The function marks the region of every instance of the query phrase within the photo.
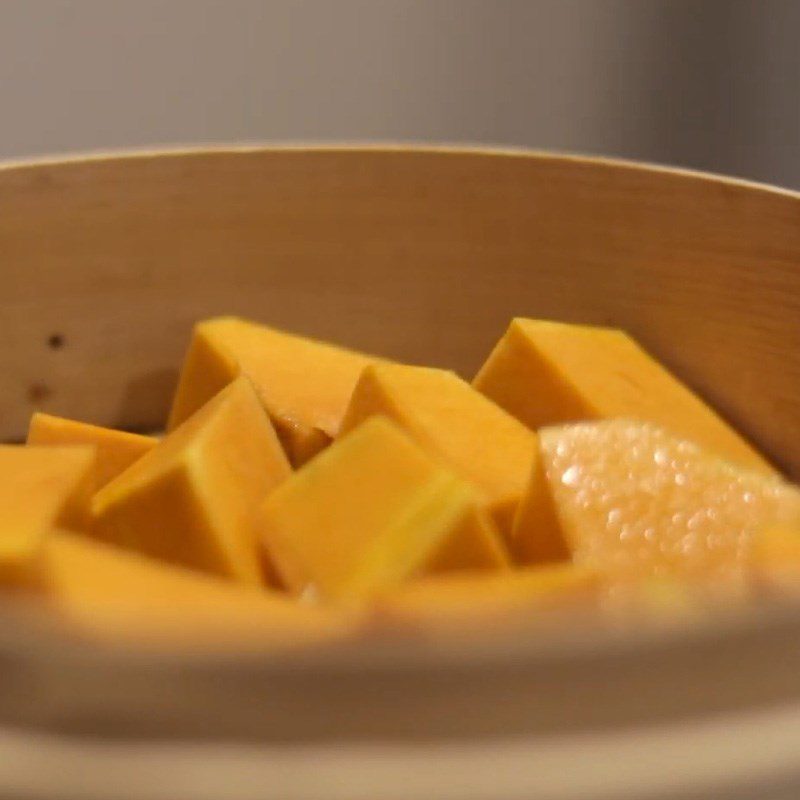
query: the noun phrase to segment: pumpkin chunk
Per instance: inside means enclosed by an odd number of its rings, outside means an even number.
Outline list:
[[[88,446],[56,446],[50,447],[2,445],[0,449],[0,586],[30,586],[40,583],[42,571],[42,550],[47,532],[56,524],[79,529],[86,525],[94,475],[95,449]]]
[[[48,538],[46,553],[47,600],[59,615],[79,632],[92,638],[121,643],[175,645],[188,643],[219,646],[250,642],[256,645],[293,645],[328,639],[347,632],[345,617],[326,610],[299,604],[278,593],[234,584],[228,581],[153,560],[132,552],[63,531],[54,531]]]
[[[390,418],[410,435],[430,454],[442,459],[456,474],[475,485],[480,491],[492,516],[502,533],[510,535],[515,513],[538,453],[536,435],[453,373],[438,369],[392,364],[366,366],[357,384],[342,425],[343,432],[351,429],[372,415],[381,414]]]
[[[272,493],[259,510],[258,525],[270,558],[287,587],[296,593],[306,592],[333,600],[361,598],[413,576],[436,570],[506,567],[507,559],[494,526],[478,509],[475,490],[425,454],[409,437],[387,419],[376,416],[340,439]]]
[[[77,444],[92,445],[96,446],[95,481],[95,489],[100,489],[156,446],[158,440],[154,437],[140,435],[97,426],[82,422],[37,412],[32,416],[27,439],[28,444],[39,445],[64,445]]]
[[[169,429],[175,428],[242,372],[249,377],[271,419],[293,465],[300,466],[329,444],[336,435],[353,389],[364,366],[377,359],[370,356],[233,317],[220,317],[195,324],[192,341],[183,367],[169,422]]]
[[[800,521],[800,491],[778,478],[737,467],[649,423],[624,420],[611,420],[541,429],[540,438],[546,482],[557,517],[560,542],[551,548],[564,550],[575,562],[626,580],[669,577],[700,581],[737,580],[747,559],[752,537],[762,528]],[[525,500],[514,532],[521,540],[553,535],[554,529],[537,527],[535,517],[525,513],[532,504]],[[532,487],[537,498],[543,490],[538,480]]]
[[[455,627],[493,624],[514,617],[542,621],[553,613],[597,611],[601,597],[602,580],[594,570],[570,564],[560,564],[525,568],[493,574],[462,574],[434,575],[410,582],[378,596],[375,609],[377,620],[424,628]]]
[[[641,419],[658,425],[724,458],[746,467],[769,473],[775,472],[760,454],[698,397],[638,345],[629,335],[620,330],[518,318],[514,319],[473,382],[475,387],[531,428],[576,421],[621,417]]]
[[[182,425],[164,438],[155,448],[101,490],[92,501],[96,535],[103,539],[157,558],[253,584],[262,583],[263,573],[259,549],[252,528],[253,514],[267,493],[290,475],[291,470],[276,435],[248,378],[242,376],[225,388]]]

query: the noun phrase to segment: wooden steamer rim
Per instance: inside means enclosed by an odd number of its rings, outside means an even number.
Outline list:
[[[21,438],[32,406],[107,423],[148,430],[160,425],[191,322],[214,313],[236,313],[406,360],[426,361],[472,373],[513,314],[625,326],[744,430],[796,479],[800,472],[800,195],[743,181],[604,159],[476,148],[386,147],[246,147],[167,151],[0,165],[0,267],[5,281],[0,303],[0,437]],[[182,737],[325,744],[378,739],[401,750],[420,740],[456,746],[481,746],[501,735],[521,741],[638,730],[644,726],[688,724],[708,715],[765,714],[774,706],[790,707],[800,696],[800,612],[791,607],[722,619],[690,629],[541,637],[514,629],[485,640],[359,643],[306,653],[134,654],[76,647],[42,622],[24,624],[9,610],[0,632],[0,717],[21,726],[115,737]]]

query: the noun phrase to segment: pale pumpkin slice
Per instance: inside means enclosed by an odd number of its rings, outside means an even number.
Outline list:
[[[374,417],[340,439],[271,493],[260,509],[257,524],[270,559],[286,586],[293,592],[333,600],[359,600],[417,575],[439,570],[505,568],[508,561],[496,530],[478,508],[476,492],[416,445],[404,432],[383,417]]]
[[[41,582],[43,544],[48,531],[56,524],[80,529],[86,526],[94,476],[95,448],[87,446],[61,447],[46,447],[11,445],[0,445],[0,585],[16,587],[36,586]]]
[[[264,497],[291,474],[290,467],[271,424],[248,378],[243,376],[235,380],[137,462],[102,489],[93,499],[94,531],[99,538],[163,560],[258,585],[264,580],[260,551],[252,528],[253,514]]]
[[[300,466],[327,446],[338,433],[342,417],[361,371],[374,357],[234,317],[220,317],[195,324],[191,344],[185,360],[169,420],[170,430],[179,425],[215,394],[242,372],[249,377],[271,419],[293,465]]]
[[[513,321],[474,380],[475,387],[531,428],[575,421],[611,418],[633,418],[652,422],[724,458],[746,467],[769,473],[775,471],[758,452],[699,398],[622,330],[519,318]]]
[[[365,368],[356,386],[342,425],[344,433],[374,415],[381,414],[393,420],[430,454],[440,459],[458,475],[476,486],[501,532],[510,535],[515,513],[538,453],[537,435],[450,371],[395,364],[375,364]]]
[[[158,441],[155,437],[140,435],[98,426],[87,423],[36,412],[31,419],[27,441],[30,445],[93,445],[96,449],[95,474],[95,489],[100,489],[155,447]]]
[[[800,521],[800,490],[777,477],[742,469],[652,424],[626,420],[611,420],[542,429],[540,435],[544,475],[534,479],[530,499],[523,502],[516,524],[515,536],[527,541],[529,549],[536,552],[538,539],[557,536],[558,542],[541,545],[542,552],[562,552],[576,562],[622,580],[672,577],[700,582],[738,578],[746,562],[752,538],[761,529]],[[539,526],[537,507],[543,497],[551,503],[557,517],[557,526]]]

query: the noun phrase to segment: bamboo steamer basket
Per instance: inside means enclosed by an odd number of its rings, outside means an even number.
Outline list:
[[[230,312],[399,359],[451,367],[470,377],[514,315],[623,326],[754,440],[790,476],[800,479],[800,195],[780,189],[680,170],[533,152],[421,147],[249,147],[137,153],[0,165],[0,438],[20,441],[33,408],[143,431],[161,427],[192,322],[206,316]],[[76,643],[53,623],[9,605],[0,612],[0,795],[29,798],[280,798],[284,800],[462,798],[479,800],[605,798],[794,798],[800,793],[800,609],[751,609],[693,625],[611,633],[578,629],[548,633],[520,624],[481,635],[432,640],[386,635],[289,652],[244,649],[138,653]]]

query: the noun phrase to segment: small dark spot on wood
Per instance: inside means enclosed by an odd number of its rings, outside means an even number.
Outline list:
[[[39,169],[34,171],[31,180],[31,185],[36,188],[45,189],[55,185],[55,180],[52,172],[42,168]]]
[[[58,333],[55,333],[50,336],[47,341],[48,345],[51,349],[57,350],[62,348],[65,344],[65,339],[63,335]]]
[[[42,403],[52,396],[53,392],[48,386],[43,383],[34,383],[29,386],[27,393],[29,402],[35,405]]]

